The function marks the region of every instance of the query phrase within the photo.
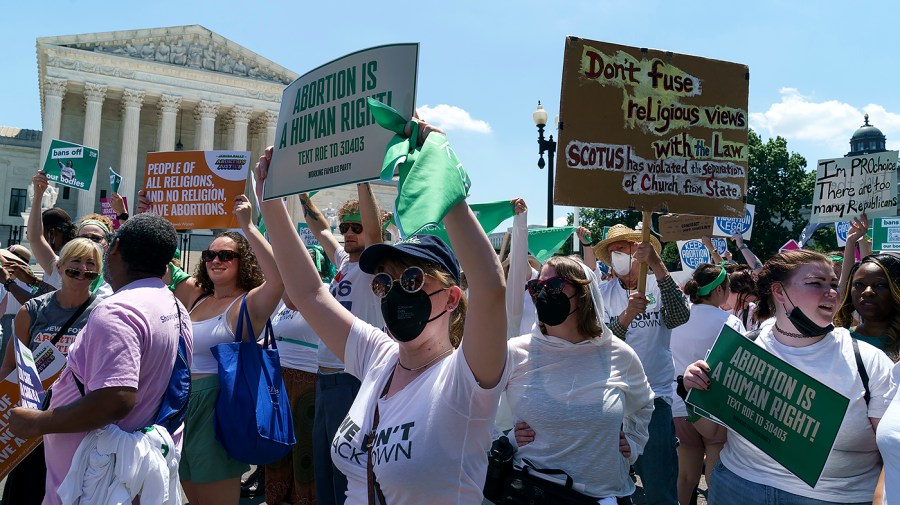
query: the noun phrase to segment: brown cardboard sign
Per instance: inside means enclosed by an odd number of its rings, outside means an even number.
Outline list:
[[[667,214],[659,216],[659,230],[661,235],[662,241],[667,242],[682,240],[698,239],[704,236],[710,237],[712,236],[715,217],[709,216],[701,216],[685,214],[680,215],[676,214]]]
[[[555,204],[586,207],[686,213],[712,216],[743,217],[747,184],[749,71],[746,65],[697,57],[567,37],[564,57],[555,194]]]

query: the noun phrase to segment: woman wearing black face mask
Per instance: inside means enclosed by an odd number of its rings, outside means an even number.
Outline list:
[[[573,478],[576,487],[592,504],[605,497],[625,504],[635,488],[629,474],[629,467],[641,453],[648,437],[648,427],[653,410],[653,395],[642,366],[634,351],[605,326],[603,305],[593,272],[577,260],[564,257],[553,257],[543,266],[539,279],[528,282],[528,290],[534,300],[539,324],[534,326],[532,334],[513,338],[509,343],[513,368],[507,390],[510,407],[518,421],[515,434],[519,448],[514,462],[518,466],[529,464],[540,469],[561,469]]]
[[[382,494],[389,505],[446,504],[481,505],[493,422],[506,372],[506,342],[505,289],[499,259],[465,200],[452,207],[443,221],[456,253],[437,237],[414,235],[395,245],[378,244],[367,248],[360,257],[360,269],[375,276],[371,288],[381,299],[387,333],[356,318],[331,296],[321,281],[282,204],[276,199],[260,204],[278,264],[291,299],[318,336],[346,364],[346,371],[362,380],[359,393],[333,441],[332,461],[348,477],[347,505],[364,505]],[[460,264],[467,271],[469,309],[463,318],[465,299],[460,286]],[[270,147],[257,166],[257,174],[264,179],[272,151]],[[420,131],[427,133],[431,128],[421,123]]]
[[[755,343],[851,400],[822,474],[814,489],[734,431],[729,430],[727,441],[712,475],[709,499],[711,505],[736,503],[811,504],[841,503],[846,504],[871,504],[882,465],[875,441],[875,431],[886,408],[885,398],[889,398],[891,362],[884,353],[864,342],[857,343],[862,367],[858,366],[853,340],[846,328],[834,328],[831,322],[837,307],[837,280],[828,257],[811,251],[801,250],[781,253],[766,262],[759,274],[759,305],[757,309],[761,318],[773,317],[774,324],[764,327]],[[707,389],[709,366],[703,361],[697,361],[688,367],[684,375],[685,388]],[[860,376],[861,368],[867,373],[869,398],[865,398],[866,389]]]

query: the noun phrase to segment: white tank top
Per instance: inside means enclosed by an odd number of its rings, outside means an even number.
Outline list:
[[[206,320],[192,322],[193,336],[193,351],[191,369],[191,374],[215,374],[218,370],[218,363],[212,354],[211,349],[217,344],[235,341],[235,336],[227,321],[227,314],[233,305],[244,297],[237,297],[222,313]],[[204,298],[192,308],[191,312],[205,301]]]

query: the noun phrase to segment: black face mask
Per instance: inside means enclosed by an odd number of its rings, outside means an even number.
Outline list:
[[[439,290],[429,294],[421,290],[414,293],[407,293],[396,282],[381,302],[381,311],[390,334],[397,340],[401,342],[408,342],[413,340],[421,334],[427,324],[442,316],[447,310],[443,311],[433,318],[429,319],[432,308],[430,297],[443,290]]]
[[[834,325],[829,323],[827,326],[819,326],[813,321],[797,306],[793,303],[786,291],[782,288],[785,295],[794,307],[787,315],[789,320],[800,333],[806,337],[811,338],[824,335],[834,330]],[[785,305],[785,311],[788,311]]]
[[[561,292],[559,293],[549,294],[545,288],[535,298],[534,302],[538,319],[541,323],[551,326],[556,326],[563,323],[574,310],[570,311],[569,297]]]

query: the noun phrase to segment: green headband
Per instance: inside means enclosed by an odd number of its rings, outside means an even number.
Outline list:
[[[99,227],[107,236],[111,235],[111,232],[107,226],[102,222],[98,220],[94,219],[88,219],[81,222],[78,229],[80,229],[87,225],[94,225]]]
[[[710,292],[723,283],[726,277],[726,271],[724,267],[722,267],[720,272],[714,280],[707,284],[698,288],[697,294],[700,296],[706,296],[710,294]]]
[[[361,216],[359,212],[355,212],[357,213],[350,214],[344,215],[346,216],[341,217],[340,221],[343,222],[357,223],[361,223]]]
[[[838,262],[842,263],[843,261],[843,256],[835,255],[831,255],[827,257],[832,261],[834,262]]]

